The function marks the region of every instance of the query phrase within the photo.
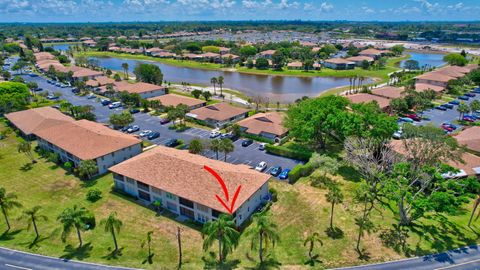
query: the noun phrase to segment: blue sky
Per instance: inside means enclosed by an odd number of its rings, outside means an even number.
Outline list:
[[[291,20],[295,19],[308,20],[348,20],[363,21],[368,20],[391,21],[409,21],[437,20],[441,21],[464,20],[480,20],[480,0],[314,0],[0,0],[0,22],[91,22],[114,21],[167,21],[204,20]]]

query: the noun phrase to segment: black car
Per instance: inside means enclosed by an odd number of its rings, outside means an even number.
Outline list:
[[[436,106],[435,109],[443,111],[446,111],[447,109],[447,108],[440,106]]]
[[[440,106],[447,108],[448,109],[452,109],[455,107],[451,104],[447,104],[449,103],[445,104],[444,104]]]
[[[170,147],[175,147],[179,145],[181,143],[176,139],[172,139],[168,140],[165,144],[165,146]]]
[[[157,138],[160,137],[160,133],[158,132],[153,132],[151,133],[146,137],[150,140],[152,140]]]
[[[124,127],[120,130],[123,132],[127,132],[127,130],[133,126],[130,125],[128,125]]]
[[[249,139],[246,139],[242,141],[242,145],[243,147],[247,147],[253,143],[253,140]]]
[[[466,95],[464,96],[470,97],[474,97],[477,95],[474,93],[467,93],[463,95]]]
[[[71,89],[72,93],[77,94],[80,92],[78,88],[73,88]]]
[[[104,99],[102,101],[101,99],[101,104],[104,106],[106,106],[110,104],[112,102],[110,100]]]
[[[135,114],[140,112],[140,110],[135,108],[129,110],[130,114]]]
[[[270,172],[271,175],[276,177],[282,172],[282,168],[281,166],[277,166],[277,167],[272,168]]]
[[[170,120],[166,118],[161,118],[160,121],[161,126],[162,125],[166,124],[170,122]]]

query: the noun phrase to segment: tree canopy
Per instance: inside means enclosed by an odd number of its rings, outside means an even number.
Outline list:
[[[136,77],[137,81],[138,81],[159,85],[161,85],[163,81],[163,75],[160,69],[157,65],[149,64],[143,64],[141,63],[136,66],[134,70],[134,73]]]
[[[12,82],[0,82],[0,113],[6,113],[14,111],[21,110],[25,109],[28,104],[28,99],[30,95],[30,91],[26,85],[22,83]]]

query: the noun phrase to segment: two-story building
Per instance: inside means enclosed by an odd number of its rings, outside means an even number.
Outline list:
[[[159,101],[163,106],[167,107],[171,106],[175,107],[181,104],[187,105],[189,108],[189,110],[191,110],[202,107],[206,105],[206,101],[198,99],[180,95],[174,94],[165,94],[165,95],[149,98],[150,101],[155,100]]]
[[[178,215],[203,223],[217,219],[221,213],[229,214],[217,198],[217,196],[223,200],[231,202],[238,188],[238,196],[233,206],[232,213],[238,226],[248,219],[250,215],[263,205],[268,197],[268,175],[257,172],[244,165],[235,165],[193,154],[180,150],[158,146],[135,157],[110,168],[113,173],[114,183],[116,188],[138,198],[142,202],[149,204],[156,201],[161,202],[162,207]],[[215,177],[206,170],[205,165],[214,170],[223,180],[230,194],[226,195]]]
[[[248,110],[230,105],[225,102],[216,104],[210,105],[195,109],[189,112],[186,116],[190,118],[195,119],[204,123],[207,125],[215,127],[224,127],[225,125],[233,123],[242,119],[246,118],[248,114]]]
[[[261,136],[274,141],[279,141],[287,135],[288,131],[282,124],[284,116],[282,113],[276,112],[269,112],[267,113],[259,113],[238,122],[238,124],[243,132],[248,134],[252,134],[257,136]]]

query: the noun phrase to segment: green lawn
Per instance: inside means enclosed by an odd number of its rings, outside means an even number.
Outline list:
[[[202,257],[207,255],[201,250],[202,240],[198,227],[177,222],[171,215],[156,216],[154,212],[137,204],[130,199],[112,192],[112,176],[108,174],[93,181],[87,182],[81,181],[53,164],[39,158],[37,163],[32,165],[26,156],[17,152],[16,147],[20,139],[12,133],[5,139],[0,141],[0,186],[18,195],[18,200],[27,208],[37,205],[42,205],[42,213],[48,216],[48,221],[38,223],[41,236],[40,242],[32,243],[35,233],[26,230],[27,223],[17,220],[21,210],[11,212],[12,232],[0,234],[0,245],[11,248],[47,255],[107,264],[154,269],[172,269],[176,266],[177,254],[175,232],[177,226],[181,226],[184,255],[184,269],[199,269],[209,265],[208,258],[204,261]],[[308,178],[302,178],[294,185],[272,181],[270,186],[278,191],[278,200],[270,210],[279,229],[281,240],[271,252],[271,262],[285,269],[311,269],[303,264],[307,259],[307,251],[302,243],[307,235],[316,231],[320,233],[324,243],[323,247],[316,247],[324,267],[335,267],[384,261],[402,258],[406,256],[383,246],[378,236],[384,230],[396,223],[391,212],[383,209],[382,214],[374,213],[373,217],[377,232],[366,236],[363,243],[371,257],[369,261],[360,261],[354,249],[356,230],[353,219],[359,214],[360,208],[350,199],[357,184],[357,175],[351,170],[343,166],[336,178],[340,182],[345,193],[345,202],[336,207],[334,224],[343,230],[344,238],[334,240],[327,237],[324,232],[328,226],[330,206],[325,199],[325,190],[310,186]],[[466,204],[464,212],[456,216],[431,216],[416,223],[412,230],[408,243],[409,255],[421,255],[476,243],[478,238],[479,221],[475,221],[471,230],[466,227],[471,206]],[[83,233],[85,245],[83,249],[76,250],[77,242],[74,234],[64,243],[60,240],[61,226],[55,219],[63,209],[75,204],[82,205],[94,212],[98,221],[113,211],[117,212],[124,225],[118,239],[122,254],[114,259],[111,255],[112,237],[99,226],[95,230]],[[256,267],[258,261],[256,252],[250,251],[250,240],[242,235],[238,249],[228,257],[228,264],[240,268]],[[147,255],[147,251],[140,248],[140,244],[149,230],[154,230],[153,250],[155,254],[152,265],[142,263]],[[103,198],[93,204],[84,199],[86,192],[92,188],[98,188],[103,192]],[[4,221],[0,218],[0,233],[5,227]],[[0,131],[5,129],[2,123]]]

